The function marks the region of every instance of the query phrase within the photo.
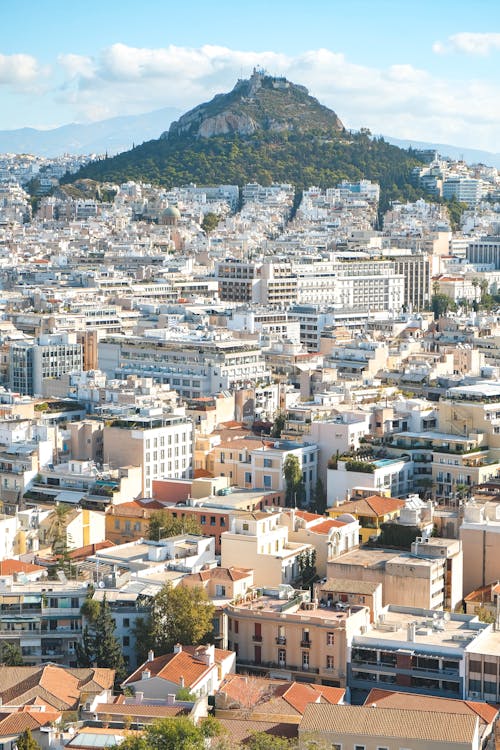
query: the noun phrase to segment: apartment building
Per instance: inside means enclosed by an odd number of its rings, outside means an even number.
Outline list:
[[[384,605],[392,604],[436,610],[448,606],[453,608],[461,601],[462,567],[462,553],[460,544],[455,540],[439,539],[435,546],[431,541],[414,543],[411,553],[392,550],[361,548],[329,560],[327,566],[327,577],[363,581],[382,582]]]
[[[483,634],[491,632],[491,626],[480,622],[474,616],[455,614],[423,608],[406,607],[390,605],[380,614],[377,622],[365,632],[354,635],[349,653],[348,685],[353,689],[371,690],[375,687],[451,698],[476,699],[471,694],[468,681],[468,666],[469,652],[474,651],[476,643],[481,644]]]
[[[473,502],[465,504],[463,520],[459,530],[459,534],[463,550],[464,563],[463,586],[463,595],[465,596],[475,590],[500,579],[500,557],[498,553],[500,538],[500,503],[494,502],[481,504]]]
[[[115,466],[127,465],[142,467],[142,495],[148,497],[152,495],[152,480],[166,477],[179,478],[187,478],[191,476],[193,447],[193,422],[185,416],[170,414],[160,414],[154,416],[149,413],[111,420],[103,429],[103,456],[106,463]]]
[[[327,606],[311,601],[309,592],[295,590],[291,586],[264,587],[260,592],[241,601],[227,605],[229,647],[236,652],[237,668],[256,674],[268,676],[272,678],[305,681],[340,687],[345,687],[348,652],[353,636],[369,626],[369,609],[363,606],[353,606],[343,611],[337,611]]]
[[[83,356],[82,345],[76,342],[76,334],[61,333],[40,335],[36,341],[22,341],[11,344],[9,350],[9,385],[11,389],[22,394],[39,395],[43,394],[43,385],[42,381],[46,378],[56,378],[71,371],[83,369]]]
[[[280,513],[256,511],[239,514],[231,519],[231,528],[221,534],[221,563],[223,567],[232,567],[243,566],[254,570],[254,580],[256,585],[277,586],[281,584],[292,584],[299,579],[302,563],[314,548],[310,543],[289,542],[287,526],[280,524]]]
[[[99,342],[99,367],[110,377],[125,377],[130,374],[152,378],[168,385],[184,397],[191,398],[210,395],[251,382],[268,382],[270,375],[259,345],[255,342],[239,340],[227,335],[218,337],[205,333],[198,336],[180,336],[167,340],[144,337],[106,337]]]
[[[87,584],[81,582],[41,581],[16,581],[13,576],[6,576],[0,582],[0,643],[14,643],[20,647],[25,665],[34,665],[49,661],[76,667],[76,643],[82,641],[82,617],[80,609],[87,594]]]
[[[399,458],[373,458],[367,457],[360,459],[348,456],[332,457],[329,463],[327,471],[327,496],[328,506],[337,506],[353,495],[354,488],[361,488],[372,491],[374,495],[387,494],[397,497],[402,497],[410,493],[413,488],[413,462],[406,456]]]

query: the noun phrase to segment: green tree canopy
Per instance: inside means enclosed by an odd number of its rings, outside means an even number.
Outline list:
[[[7,666],[23,666],[24,662],[22,652],[20,646],[16,643],[3,642],[0,646],[0,663],[1,663]]]
[[[121,750],[206,750],[206,738],[220,736],[223,730],[220,724],[211,717],[201,721],[196,727],[188,717],[180,716],[173,718],[168,718],[157,721],[146,727],[142,734],[128,737],[120,745]]]
[[[304,497],[304,489],[301,465],[297,456],[290,454],[286,458],[283,465],[283,474],[286,485],[286,505],[292,507],[302,502]]]
[[[202,535],[202,528],[196,518],[190,515],[186,515],[182,518],[174,518],[171,513],[164,510],[159,510],[152,513],[149,521],[148,538],[156,541],[181,534],[187,534]]]
[[[218,225],[220,218],[216,213],[212,212],[207,212],[204,216],[201,226],[204,231],[208,234],[215,230]]]
[[[204,642],[210,637],[213,627],[213,618],[215,609],[204,589],[200,587],[192,588],[180,585],[175,588],[168,582],[156,596],[153,601],[151,616],[151,629],[152,643],[156,652],[164,654],[172,652],[175,644],[179,643],[183,645],[197,645]]]
[[[17,750],[41,750],[41,746],[33,739],[30,729],[26,729],[18,738],[16,743],[17,747]]]
[[[92,667],[95,663],[96,667],[114,669],[116,673],[115,684],[119,684],[125,675],[125,666],[121,646],[114,633],[115,629],[115,623],[108,603],[104,597],[96,617],[90,622],[90,626],[85,626],[81,643],[76,644],[78,666],[85,667]]]

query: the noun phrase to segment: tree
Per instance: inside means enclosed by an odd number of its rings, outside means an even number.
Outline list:
[[[162,538],[166,538],[182,534],[187,534],[202,535],[202,530],[200,524],[194,516],[187,515],[182,518],[174,518],[171,514],[164,510],[160,510],[152,513],[150,519],[148,533],[148,539],[158,541]]]
[[[76,644],[78,666],[89,667],[95,665],[102,668],[114,669],[116,673],[115,683],[119,684],[125,675],[125,666],[121,646],[114,633],[115,629],[115,623],[109,605],[104,596],[97,616],[89,625],[84,627],[82,642]]]
[[[151,616],[149,616],[136,618],[132,628],[132,633],[135,643],[136,656],[138,663],[142,663],[146,660],[149,650],[154,647],[154,642],[153,638]]]
[[[297,746],[295,741],[283,737],[279,737],[262,732],[256,732],[250,737],[245,746],[249,750],[291,750]]]
[[[121,750],[206,750],[206,739],[222,735],[223,730],[219,722],[210,717],[201,721],[199,725],[195,725],[188,717],[179,716],[174,718],[168,718],[157,721],[146,727],[142,734],[128,737],[120,745]]]
[[[21,647],[16,643],[5,642],[0,645],[0,662],[6,666],[23,666],[24,662]]]
[[[49,519],[48,538],[50,542],[53,555],[63,555],[67,552],[68,546],[67,531],[67,527],[69,520],[68,516],[72,509],[70,505],[62,503],[58,503],[54,508]]]
[[[300,505],[304,497],[304,487],[301,466],[298,457],[290,453],[286,458],[283,465],[283,474],[286,485],[286,506],[293,507],[298,503]]]
[[[456,310],[457,307],[455,302],[448,295],[441,293],[434,293],[431,298],[431,309],[434,314],[434,319],[437,320],[444,315],[450,310]]]
[[[17,750],[41,750],[41,746],[33,739],[30,729],[27,729],[18,737],[16,742]]]
[[[313,507],[315,512],[321,515],[325,513],[327,506],[327,497],[322,480],[318,477],[315,487],[314,491],[313,500]]]
[[[275,438],[280,438],[286,422],[286,414],[280,410],[276,415],[271,429],[270,437]]]
[[[180,585],[174,589],[169,581],[155,597],[153,601],[151,616],[151,633],[154,650],[163,654],[171,653],[177,643],[184,645],[197,645],[206,641],[212,633],[214,613],[215,609],[204,589],[200,587],[192,588]]]
[[[479,621],[489,624],[495,623],[496,618],[494,613],[486,607],[482,606],[475,610],[475,615],[478,617]]]
[[[219,216],[213,212],[207,212],[204,216],[201,226],[204,231],[208,234],[215,230],[220,220]]]

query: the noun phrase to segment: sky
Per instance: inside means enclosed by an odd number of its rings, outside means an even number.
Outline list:
[[[189,0],[89,0],[77,2],[69,0],[0,0],[0,129],[51,128],[73,122],[90,122],[117,116],[143,113],[170,106],[184,111],[232,88],[238,78],[248,78],[255,65],[308,87],[311,94],[336,111],[347,128],[368,127],[373,133],[406,139],[429,141],[500,152],[500,3],[496,0],[387,0],[253,0]]]

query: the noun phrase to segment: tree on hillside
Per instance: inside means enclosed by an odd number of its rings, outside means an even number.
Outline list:
[[[303,482],[302,471],[299,459],[294,454],[289,454],[286,458],[283,465],[283,474],[286,485],[286,505],[289,507],[300,506],[304,500],[305,490]]]
[[[115,669],[116,674],[115,684],[119,684],[125,675],[125,666],[121,646],[115,635],[115,623],[108,603],[104,597],[97,615],[84,630],[81,643],[77,642],[76,647],[78,666],[83,667],[90,667],[94,665],[103,668]]]
[[[198,645],[210,637],[213,627],[213,618],[215,609],[204,589],[200,587],[191,588],[184,586],[172,587],[171,583],[166,583],[153,600],[151,615],[151,633],[153,647],[157,653],[165,654],[172,652],[175,644],[179,643],[183,645]]]
[[[286,413],[280,410],[275,416],[271,430],[270,437],[275,438],[280,438],[286,422]]]
[[[194,516],[187,515],[182,518],[175,518],[169,513],[163,510],[159,510],[152,513],[149,521],[148,538],[156,541],[181,534],[187,534],[202,535],[202,530],[200,524]]]
[[[69,514],[72,510],[72,506],[64,503],[58,503],[55,506],[49,518],[49,525],[47,534],[48,540],[51,545],[51,550],[54,555],[64,555],[67,551],[68,547],[67,530],[69,519]]]
[[[431,308],[434,314],[434,319],[437,320],[441,317],[445,315],[448,311],[452,311],[457,309],[456,303],[448,295],[441,293],[434,293],[431,298]]]

